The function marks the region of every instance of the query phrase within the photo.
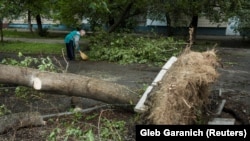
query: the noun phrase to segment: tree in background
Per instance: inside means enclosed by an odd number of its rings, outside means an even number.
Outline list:
[[[33,32],[32,29],[32,25],[31,21],[32,17],[35,17],[37,25],[37,33],[41,36],[46,36],[47,32],[46,29],[43,29],[42,22],[42,17],[44,17],[48,19],[51,18],[51,12],[49,11],[52,11],[52,4],[53,4],[57,1],[43,0],[36,0],[35,2],[31,0],[23,0],[21,1],[22,7],[22,13],[23,13],[28,16],[27,20],[29,27],[30,31]]]
[[[207,4],[205,8],[204,6],[204,12],[206,17],[210,19],[211,21],[220,22],[226,21],[227,22],[229,18],[233,18],[235,20],[236,24],[235,26],[237,27],[235,30],[239,31],[242,37],[243,36],[249,36],[250,30],[250,22],[249,24],[250,16],[250,9],[249,11],[250,5],[250,1],[246,0],[240,0],[220,1],[211,1],[207,0]]]
[[[18,17],[20,14],[21,9],[22,11],[21,7],[16,6],[16,5],[20,5],[20,1],[16,0],[17,1],[12,0],[14,1],[4,0],[0,0],[0,27],[1,41],[3,44],[3,22],[4,18],[14,19]]]
[[[244,38],[246,37],[250,37],[250,1],[244,0],[241,4],[241,8],[238,8],[240,9],[236,11],[236,15],[233,15],[239,18],[238,29],[238,30]]]
[[[108,31],[109,33],[114,31],[118,29],[116,28],[125,28],[132,29],[138,24],[137,21],[139,17],[137,16],[145,17],[145,16],[147,12],[148,2],[150,1],[146,0],[128,0],[124,1],[114,0],[109,0],[108,7],[110,11],[110,12],[107,18],[108,24],[107,23]]]
[[[32,26],[31,21],[32,17],[35,17],[37,23],[38,29],[38,31],[37,31],[40,36],[45,36],[46,34],[45,30],[43,30],[42,23],[42,19],[41,21],[42,16],[46,18],[50,18],[51,16],[51,12],[50,12],[52,7],[51,6],[53,1],[47,0],[36,0],[35,2],[31,0],[2,0],[0,1],[1,7],[1,19],[6,18],[11,19],[9,20],[15,19],[21,16],[27,16],[28,18],[28,23],[30,31],[32,32]]]
[[[82,25],[82,20],[86,18],[90,24],[93,31],[97,27],[106,28],[108,32],[113,32],[123,28],[128,28],[132,29],[133,25],[137,25],[138,18],[141,17],[145,19],[149,17],[149,18],[157,20],[167,19],[168,35],[173,35],[172,27],[177,27],[181,25],[187,27],[194,27],[194,35],[193,39],[195,39],[197,25],[200,17],[204,16],[212,21],[217,22],[227,21],[229,17],[236,16],[240,18],[239,29],[244,29],[240,31],[246,31],[244,27],[249,27],[249,2],[246,0],[232,0],[228,1],[202,0],[145,0],[88,0],[36,0],[35,2],[31,0],[0,0],[1,8],[1,17],[8,15],[11,16],[17,17],[23,14],[28,14],[28,21],[31,33],[32,32],[31,17],[35,17],[37,22],[39,35],[43,36],[44,32],[41,17],[50,18],[61,21],[61,23],[70,27],[74,27]]]
[[[196,30],[198,25],[198,21],[199,17],[204,16],[205,8],[207,5],[209,1],[207,0],[174,0],[176,1],[168,0],[151,0],[149,8],[149,12],[150,18],[152,18],[158,20],[162,20],[163,17],[167,20],[167,35],[172,36],[174,33],[172,29],[172,28],[179,27],[189,27],[193,28],[193,38],[195,41],[196,34]],[[160,15],[165,14],[165,17]]]
[[[72,28],[77,26],[81,26],[83,18],[85,20],[86,20],[94,27],[98,25],[102,25],[105,22],[104,15],[106,15],[110,12],[109,11],[107,7],[107,3],[106,0],[78,0],[74,1],[70,0],[57,0],[57,3],[54,5],[53,10],[53,18],[58,20],[63,24],[67,26]]]
[[[146,12],[147,5],[147,1],[145,0],[126,0],[122,1],[118,0],[84,0],[78,1],[62,0],[58,0],[58,4],[57,5],[56,4],[54,9],[57,9],[55,13],[58,13],[54,16],[58,19],[64,24],[65,24],[71,27],[81,24],[83,18],[86,18],[90,24],[92,30],[95,30],[95,27],[99,27],[103,28],[104,25],[105,27],[109,33],[115,31],[120,28],[128,27],[129,24],[133,23],[134,19],[133,19],[136,15],[143,14]]]
[[[156,20],[162,20],[162,18],[166,18],[167,20],[168,35],[172,35],[172,27],[184,26],[189,27],[194,27],[194,32],[193,39],[195,39],[196,31],[198,24],[198,20],[200,17],[204,17],[208,18],[211,22],[227,22],[229,18],[236,16],[240,18],[239,27],[239,31],[249,31],[245,29],[249,29],[250,10],[249,9],[250,1],[244,0],[217,1],[215,0],[174,0],[176,1],[168,0],[151,0],[148,13],[149,17]],[[161,16],[165,13],[165,17]]]

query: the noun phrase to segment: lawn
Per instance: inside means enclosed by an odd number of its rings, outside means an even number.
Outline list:
[[[15,53],[22,52],[24,54],[61,54],[63,49],[65,48],[64,44],[44,43],[35,43],[27,42],[14,41],[10,42],[4,42],[4,44],[0,45],[0,52],[11,53]]]
[[[65,47],[63,44],[57,43],[50,43],[42,42],[44,43],[38,42],[32,42],[12,41],[8,41],[4,40],[4,42],[0,44],[0,52],[9,53],[16,53],[21,52],[24,54],[60,54],[62,53],[62,49],[66,48]],[[40,37],[36,32],[32,33],[28,31],[24,30],[8,29],[4,29],[3,32],[4,37],[11,38],[18,38],[37,39],[43,39],[47,40],[52,39],[59,39],[63,40],[64,36],[65,38],[65,33],[61,33],[49,32],[47,37]]]
[[[46,37],[42,37],[37,34],[36,31],[33,31],[33,33],[29,32],[31,31],[20,29],[4,29],[3,31],[4,37],[8,37],[17,38],[21,37],[22,38],[41,38],[39,39],[43,38],[48,39],[54,38],[52,39],[63,39],[67,33],[63,32],[57,32],[47,31],[47,33],[48,33]]]

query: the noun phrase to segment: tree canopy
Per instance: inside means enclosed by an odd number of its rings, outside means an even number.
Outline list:
[[[157,20],[167,19],[167,27],[178,26],[180,22],[188,26],[197,26],[198,18],[204,16],[214,22],[220,22],[228,20],[229,17],[237,16],[240,20],[239,25],[240,29],[249,27],[249,1],[245,0],[218,1],[204,0],[174,0],[176,1],[168,0],[126,0],[122,1],[118,0],[74,0],[76,1],[68,0],[37,0],[35,3],[30,0],[0,0],[1,8],[1,13],[0,17],[7,16],[18,17],[22,13],[27,13],[29,10],[33,16],[41,15],[43,17],[50,17],[61,22],[61,23],[70,27],[74,27],[82,24],[83,19],[87,20],[90,24],[93,31],[97,27],[106,28],[108,32],[112,32],[122,28],[133,28],[136,23],[138,18],[144,18],[148,17]]]

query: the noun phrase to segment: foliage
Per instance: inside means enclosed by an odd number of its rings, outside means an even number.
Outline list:
[[[112,140],[120,141],[122,140],[122,136],[120,135],[124,135],[126,130],[125,131],[125,126],[126,122],[124,121],[112,121],[105,118],[102,119],[103,124],[101,128],[101,138]]]
[[[20,1],[18,0],[1,0],[0,3],[0,19],[9,18],[17,18],[20,14],[20,12],[22,9],[19,4]]]
[[[17,86],[15,89],[15,96],[19,99],[24,100],[26,102],[30,102],[28,101],[43,97],[44,95],[42,92],[34,90],[34,89],[29,87],[23,86]]]
[[[54,11],[53,9],[54,15],[54,19],[58,19],[59,20],[64,24],[70,27],[75,27],[81,25],[82,20],[84,17],[93,22],[95,22],[95,24],[100,24],[98,23],[103,22],[102,20],[102,16],[100,15],[104,15],[109,12],[108,8],[107,7],[106,0],[84,0],[80,1],[64,0],[58,0],[56,4],[52,6],[54,6]]]
[[[246,37],[250,37],[250,15],[249,17],[250,13],[250,8],[249,10],[250,5],[250,1],[244,1],[240,4],[242,5],[242,9],[241,7],[238,11],[237,9],[237,13],[236,15],[239,19],[238,26],[238,30],[244,38],[246,35]]]
[[[142,0],[138,1],[130,0],[121,1],[117,0],[112,0],[107,3],[108,8],[110,11],[110,13],[104,17],[106,22],[102,24],[104,24],[108,29],[107,31],[110,32],[128,30],[133,30],[136,25],[137,25],[139,21],[136,19],[143,17],[145,17],[146,14],[148,9],[148,0]]]
[[[85,51],[92,60],[104,60],[113,62],[117,62],[121,64],[138,63],[145,63],[152,64],[161,65],[167,61],[167,59],[173,55],[177,55],[184,45],[184,41],[171,38],[164,37],[158,36],[154,34],[147,36],[122,33],[111,33],[109,34],[104,31],[96,34],[92,36],[87,36],[81,40],[89,40],[90,52]],[[14,42],[7,42],[2,46],[0,48],[0,52],[6,52],[10,53],[23,52],[28,55],[29,54],[55,54],[60,55],[65,46],[61,44],[51,43],[48,40],[48,43],[44,43],[24,42],[16,41]],[[8,36],[13,36],[12,34],[17,37],[21,36],[25,36],[22,32],[8,31]],[[40,60],[40,63],[43,63],[42,59],[46,59],[43,56]],[[15,63],[15,60],[12,60],[12,63]],[[46,60],[49,61],[48,57]],[[45,64],[42,66],[45,67]]]
[[[233,0],[229,1],[208,1],[207,0],[206,5],[204,8],[204,15],[212,21],[219,22],[228,22],[229,17],[230,18],[234,18],[234,19],[236,22],[236,30],[240,32],[241,36],[250,36],[250,26],[249,22],[250,18],[250,12],[249,8],[250,4],[250,1],[242,0]]]
[[[52,10],[51,4],[56,1],[44,0],[36,0],[36,2],[34,2],[30,0],[2,0],[0,3],[1,7],[0,8],[0,19],[2,24],[2,19],[6,18],[10,21],[7,22],[11,22],[12,19],[16,19],[21,16],[28,17],[28,21],[31,25],[31,19],[33,19],[33,17],[36,17],[37,24],[39,28],[38,29],[38,35],[42,36],[46,36],[48,32],[47,31],[46,29],[42,29],[40,14],[41,15],[44,17],[49,18],[51,17],[51,12],[47,12]],[[2,36],[3,38],[3,34],[1,32]]]
[[[140,1],[126,0],[126,1],[115,0],[109,1],[111,0],[86,0],[78,1],[62,0],[58,0],[58,2],[55,6],[54,18],[55,18],[61,21],[62,23],[67,25],[71,27],[75,27],[81,25],[82,25],[82,21],[83,19],[88,21],[89,22],[91,26],[91,30],[94,30],[99,27],[99,28],[103,28],[103,26],[106,28],[111,28],[109,27],[115,24],[116,24],[120,27],[132,27],[130,26],[134,23],[133,17],[142,13],[146,11],[147,7],[147,2],[146,0]]]
[[[103,140],[108,140],[123,141],[124,137],[127,133],[126,124],[126,122],[122,120],[111,120],[104,117],[102,118],[97,116],[97,114],[86,116],[86,120],[90,120],[99,119],[97,127],[93,124],[89,125],[85,123],[85,126],[79,126],[79,122],[81,122],[79,116],[76,117],[74,114],[74,122],[70,122],[70,124],[64,124],[63,127],[55,127],[47,137],[48,141],[65,140],[63,141],[76,140],[84,140],[88,141]],[[78,115],[82,114],[79,111]]]
[[[57,139],[56,140],[57,134],[61,133],[61,129],[60,128],[57,128],[53,129],[53,130],[47,138],[48,138],[48,141],[56,141]]]
[[[97,117],[99,115],[97,114],[91,114],[93,115],[89,115],[84,119],[88,120],[91,120]]]
[[[3,59],[1,62],[2,64],[15,65],[15,66],[30,67],[34,66],[37,67],[39,70],[44,71],[49,71],[56,72],[58,71],[56,67],[53,63],[51,59],[49,58],[51,57],[45,57],[47,58],[42,57],[38,59],[39,58],[34,58],[29,56],[25,56],[20,52],[19,51],[18,56],[20,59],[23,58],[23,60],[19,60],[21,61],[15,59],[7,58]]]
[[[230,18],[233,17],[241,7],[241,4],[240,4],[242,0],[224,1],[211,1],[205,0],[205,4],[203,8],[203,15],[210,19],[211,21],[220,22],[227,22],[229,17]]]
[[[58,139],[62,139],[64,141],[68,141],[72,139],[75,140],[81,140],[90,141],[94,141],[94,135],[91,129],[85,132],[84,132],[78,127],[68,127],[64,133],[63,130],[59,128],[55,128],[50,134],[47,138],[48,141],[57,141]],[[62,134],[64,135],[61,135]]]
[[[176,55],[180,52],[185,43],[182,41],[175,40],[174,38],[168,37],[143,37],[134,35],[118,34],[110,34],[102,33],[90,39],[90,43],[91,49],[89,53],[90,58],[94,58],[96,60],[105,60],[113,62],[117,62],[121,64],[142,63],[161,65],[167,61],[171,56]]]
[[[228,22],[228,19],[235,16],[239,17],[241,21],[240,29],[243,29],[240,31],[244,31],[250,27],[245,25],[249,23],[250,22],[247,22],[249,18],[249,1],[243,0],[220,1],[202,0],[174,0],[176,1],[168,0],[150,0],[149,3],[147,17],[154,20],[158,20],[165,21],[167,18],[167,24],[169,27],[173,27],[194,25],[196,25],[192,23],[195,22],[192,18],[194,16],[198,16],[198,18],[203,17],[205,17],[211,21],[209,22],[214,22],[218,23],[223,22]],[[170,31],[168,27],[168,32],[172,32]],[[248,27],[246,28],[241,28],[243,27]]]
[[[7,115],[5,114],[10,114],[11,112],[3,103],[0,107],[0,116]]]
[[[31,88],[26,87],[22,86],[18,86],[17,88],[16,86],[15,93],[16,97],[23,99],[27,99],[30,95],[32,95],[33,92]]]
[[[47,0],[36,0],[36,2],[35,2],[31,0],[1,0],[0,5],[1,3],[2,8],[0,9],[6,12],[4,13],[6,17],[4,18],[11,17],[13,18],[11,19],[19,18],[17,17],[22,16],[27,13],[28,10],[31,11],[33,16],[35,16],[38,14],[42,14],[47,17],[49,17],[50,13],[49,11],[51,10],[51,5],[53,1]]]
[[[86,20],[90,23],[93,31],[95,26],[109,28],[117,23],[119,28],[132,28],[135,21],[135,16],[142,18],[148,17],[155,20],[163,20],[168,18],[167,24],[173,26],[184,25],[188,26],[193,16],[204,16],[215,22],[227,21],[229,17],[238,16],[241,20],[241,27],[248,27],[246,24],[249,18],[248,10],[249,5],[249,1],[243,0],[221,1],[199,0],[174,0],[176,1],[168,0],[144,0],[138,1],[128,0],[124,1],[112,0],[83,0],[79,1],[61,0],[42,0],[36,0],[36,2],[29,0],[10,0],[12,1],[2,0],[0,3],[1,4],[0,11],[1,12],[0,19],[9,16],[15,18],[30,11],[33,17],[39,14],[43,17],[50,18],[54,20],[59,20],[63,24],[67,25],[70,27],[82,26],[82,19]],[[184,20],[179,16],[186,17]],[[43,33],[47,34],[46,29]]]

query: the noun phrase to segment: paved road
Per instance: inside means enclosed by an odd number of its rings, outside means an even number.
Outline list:
[[[4,41],[19,41],[26,42],[41,43],[49,43],[54,44],[52,43],[59,44],[65,44],[63,39],[41,39],[35,38],[37,39],[25,38],[12,38],[4,37]],[[87,47],[88,45],[88,40],[81,39],[79,43],[82,47],[83,46]]]

